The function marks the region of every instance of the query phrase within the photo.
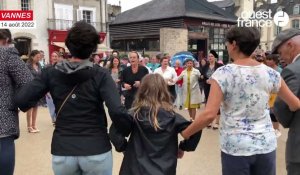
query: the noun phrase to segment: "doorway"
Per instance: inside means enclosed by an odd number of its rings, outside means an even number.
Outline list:
[[[31,51],[31,39],[29,38],[23,37],[19,37],[14,39],[15,43],[15,47],[18,51],[19,52],[19,56],[20,56],[25,59],[26,59],[27,56],[27,59]]]
[[[193,53],[195,58],[196,58],[197,62],[198,60],[198,53],[201,51],[203,51],[204,55],[202,56],[206,57],[207,49],[207,40],[205,39],[189,39],[188,46],[188,51]]]

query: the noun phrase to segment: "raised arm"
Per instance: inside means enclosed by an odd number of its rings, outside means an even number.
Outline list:
[[[184,72],[186,71],[182,71],[180,75],[177,77],[177,81],[182,80],[184,76]]]

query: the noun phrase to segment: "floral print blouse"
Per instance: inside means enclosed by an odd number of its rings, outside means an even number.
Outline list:
[[[281,84],[281,78],[279,73],[263,64],[256,66],[243,66],[234,64],[230,64],[217,69],[212,76],[212,79],[216,80],[222,91],[224,98],[221,107],[221,126],[220,131],[221,149],[224,153],[236,156],[249,156],[257,154],[264,154],[269,153],[275,150],[277,146],[277,141],[269,114],[268,100],[271,93],[276,93],[279,91]]]

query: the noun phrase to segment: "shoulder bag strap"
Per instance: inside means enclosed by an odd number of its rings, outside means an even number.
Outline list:
[[[56,117],[57,119],[62,109],[66,102],[74,91],[78,85],[79,84],[76,84],[67,96],[64,100],[57,113]]]

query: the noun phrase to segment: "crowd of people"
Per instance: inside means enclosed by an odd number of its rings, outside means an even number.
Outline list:
[[[204,128],[211,127],[220,131],[222,174],[276,175],[276,155],[277,139],[280,135],[279,122],[283,127],[290,128],[286,150],[287,171],[289,175],[295,175],[300,172],[300,141],[297,135],[299,131],[299,114],[300,104],[299,97],[300,31],[295,29],[288,29],[279,34],[274,42],[272,51],[264,52],[257,48],[260,42],[260,31],[253,27],[231,27],[226,36],[226,46],[232,63],[225,65],[218,61],[219,57],[216,51],[210,50],[207,59],[201,50],[197,59],[188,58],[183,61],[176,60],[174,65],[169,64],[171,57],[159,54],[148,58],[135,51],[129,52],[128,57],[121,57],[118,51],[114,51],[110,59],[103,60],[98,54],[94,54],[100,41],[98,34],[94,27],[84,22],[77,22],[69,31],[65,42],[71,55],[68,59],[61,52],[52,52],[49,66],[41,62],[44,53],[33,49],[26,64],[19,58],[18,53],[11,43],[12,37],[9,30],[0,28],[0,91],[4,92],[0,94],[0,174],[13,175],[15,154],[14,141],[19,137],[18,108],[27,114],[27,128],[29,133],[38,133],[37,122],[37,108],[43,98],[46,99],[52,121],[55,125],[51,147],[53,174],[77,175],[112,175],[112,163],[111,142],[118,152],[124,152],[124,157],[120,171],[121,175],[176,175],[177,158],[182,158],[185,151],[195,151]],[[175,110],[187,109],[191,120],[187,120]],[[109,133],[105,108],[107,108],[112,122]],[[184,139],[179,142],[177,134],[181,134]],[[203,110],[198,110],[203,103]]]

